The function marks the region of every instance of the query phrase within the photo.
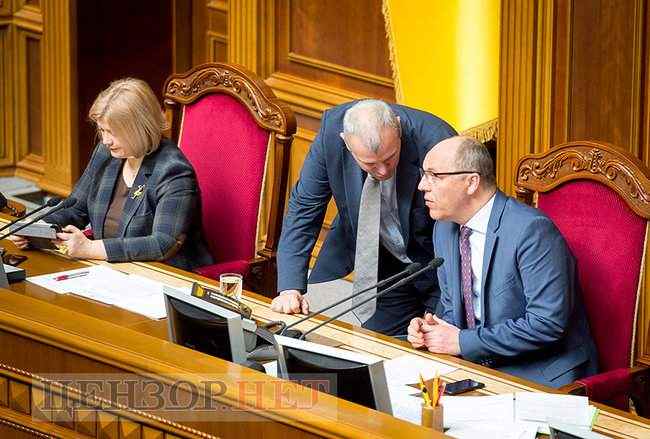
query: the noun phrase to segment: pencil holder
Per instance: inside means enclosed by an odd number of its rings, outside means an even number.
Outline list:
[[[436,431],[443,432],[443,406],[439,404],[436,407],[432,407],[425,405],[422,406],[422,410],[421,425],[425,427],[431,428]]]

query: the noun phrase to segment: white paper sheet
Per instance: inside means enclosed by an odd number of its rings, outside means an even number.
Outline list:
[[[441,398],[441,403],[444,408],[444,426],[449,428],[471,422],[501,423],[506,422],[511,424],[514,420],[514,395],[511,393],[506,394],[487,396],[450,396],[446,395]]]
[[[580,396],[551,394],[527,392],[518,392],[515,394],[516,402],[516,421],[529,421],[538,422],[546,424],[550,421],[590,428],[591,428],[595,408],[589,405],[588,398]]]
[[[389,394],[394,418],[395,417],[399,419],[411,422],[417,425],[421,425],[421,414],[423,401],[421,397],[411,396],[418,392],[416,388],[404,385],[391,385],[389,381]]]
[[[166,318],[166,312],[162,290],[163,284],[140,276],[121,272],[102,265],[89,267],[27,278],[28,281],[60,294],[70,293],[104,303],[116,306],[155,319]],[[83,273],[86,275],[77,277],[73,276]],[[63,279],[64,276],[71,276],[67,279]],[[187,293],[191,294],[188,288]]]
[[[535,439],[537,434],[537,429],[524,424],[512,423],[488,423],[483,422],[477,423],[458,425],[445,431],[445,435],[451,436],[460,439]]]
[[[263,366],[267,375],[277,378],[278,374],[278,364],[277,359],[276,361],[272,361],[264,363]]]
[[[438,373],[443,376],[458,369],[440,362],[415,355],[408,354],[393,359],[384,361],[384,366],[387,382],[390,386],[394,386],[419,383],[420,372],[425,380],[433,378]]]

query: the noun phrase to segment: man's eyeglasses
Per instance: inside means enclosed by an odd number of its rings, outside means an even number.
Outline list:
[[[432,183],[441,180],[441,177],[445,176],[456,175],[471,174],[475,174],[482,175],[477,171],[464,171],[442,172],[435,172],[431,170],[427,170],[419,168],[421,180],[423,177],[427,182]]]
[[[13,266],[17,266],[26,260],[28,256],[7,253],[5,248],[0,248],[0,254],[3,263],[9,265]]]

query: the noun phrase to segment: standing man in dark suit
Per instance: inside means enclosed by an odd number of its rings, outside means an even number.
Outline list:
[[[551,220],[540,211],[508,197],[496,188],[492,158],[483,145],[471,138],[455,137],[439,143],[425,158],[420,186],[431,215],[436,221],[434,229],[434,249],[445,262],[437,271],[441,293],[441,318],[430,314],[413,319],[408,329],[408,339],[416,348],[425,347],[432,352],[459,355],[469,360],[552,387],[558,387],[597,372],[597,355],[580,298],[574,260],[562,236]]]
[[[430,237],[433,224],[418,190],[419,170],[425,155],[432,145],[456,133],[447,123],[428,113],[398,105],[390,105],[378,100],[363,100],[340,105],[324,113],[320,130],[305,160],[299,180],[291,194],[278,249],[278,290],[281,294],[273,300],[272,309],[286,313],[309,312],[309,305],[303,294],[307,288],[307,274],[309,258],[320,231],[329,200],[334,197],[338,212],[308,282],[319,283],[341,278],[355,270],[355,291],[401,271],[411,262],[428,262],[433,256]],[[407,287],[392,292],[372,303],[372,308],[364,310],[365,315],[357,314],[364,327],[390,335],[405,334],[409,319],[427,310],[434,310],[440,297],[435,275],[424,275]]]

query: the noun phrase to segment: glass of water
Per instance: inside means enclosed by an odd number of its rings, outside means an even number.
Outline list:
[[[222,294],[223,294],[236,300],[241,301],[243,279],[242,275],[237,273],[224,273],[220,275],[220,287]]]

